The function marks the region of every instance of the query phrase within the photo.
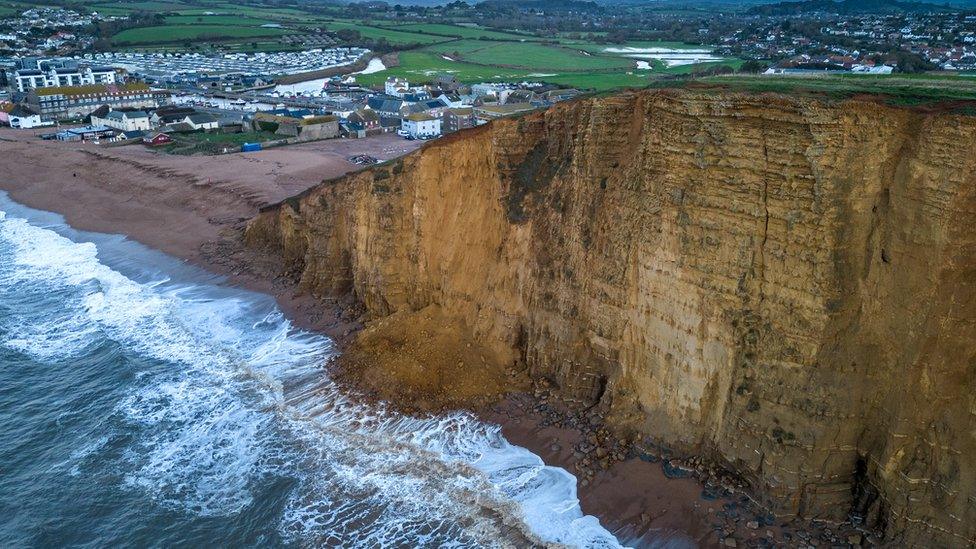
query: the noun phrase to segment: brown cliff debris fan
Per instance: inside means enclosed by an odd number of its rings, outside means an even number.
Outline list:
[[[359,390],[360,394],[393,403],[401,410],[422,412],[486,406],[497,401],[509,391],[530,388],[527,377],[514,370],[498,358],[494,350],[471,337],[464,324],[464,319],[446,317],[438,306],[432,305],[418,311],[399,311],[370,323],[345,349],[333,369],[333,378]]]
[[[868,102],[678,91],[645,91],[573,102],[518,119],[504,120],[432,144],[401,160],[333,180],[265,211],[248,226],[248,241],[277,251],[308,291],[324,295],[354,295],[374,319],[387,319],[378,332],[395,333],[399,317],[407,335],[413,313],[436,305],[438,318],[464,320],[456,336],[495,358],[494,373],[510,367],[551,383],[563,399],[578,408],[594,407],[621,437],[658,443],[709,458],[744,477],[761,503],[780,516],[862,521],[890,543],[959,546],[976,541],[976,118],[909,111]],[[463,373],[501,381],[471,360]],[[449,320],[430,345],[441,345],[456,326]],[[368,329],[356,355],[369,356],[372,335]]]

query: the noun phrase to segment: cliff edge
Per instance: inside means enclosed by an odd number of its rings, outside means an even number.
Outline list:
[[[818,99],[679,91],[644,91],[572,102],[518,119],[503,120],[437,141],[401,160],[333,180],[261,213],[248,227],[247,240],[281,255],[289,273],[315,294],[353,295],[375,319],[387,318],[385,342],[408,349],[413,343],[391,336],[415,314],[474,349],[448,378],[486,365],[493,386],[507,374],[546,378],[573,405],[599,407],[616,430],[637,441],[656,441],[723,462],[747,480],[762,503],[778,514],[841,520],[852,517],[883,533],[886,542],[952,546],[976,542],[976,117],[920,113],[864,101],[825,102]]]

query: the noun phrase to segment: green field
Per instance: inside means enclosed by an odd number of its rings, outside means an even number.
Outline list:
[[[577,44],[582,49],[595,53],[605,53],[604,50],[608,48],[622,48],[626,47],[639,48],[658,48],[679,50],[686,49],[709,49],[708,46],[689,44],[683,42],[665,41],[635,41],[616,44],[599,44],[583,41],[569,40],[562,42],[568,44]]]
[[[115,45],[134,45],[178,42],[186,40],[225,40],[239,38],[247,38],[277,36],[290,32],[282,29],[218,25],[163,25],[152,27],[144,27],[128,29],[117,34],[111,39]]]
[[[894,105],[909,106],[949,102],[976,101],[976,79],[950,75],[847,75],[840,74],[803,76],[783,75],[735,75],[708,77],[689,81],[687,85],[709,88],[728,89],[736,91],[763,92],[792,94],[813,94],[835,99],[842,99],[864,94],[878,95],[884,102]]]
[[[167,12],[193,8],[194,6],[177,1],[159,0],[148,0],[150,1],[117,2],[105,2],[87,6],[91,9],[101,13],[122,15],[138,11],[157,12]]]
[[[634,66],[634,62],[625,58],[612,56],[585,55],[575,48],[571,48],[519,42],[502,42],[498,43],[487,43],[484,48],[474,50],[460,54],[463,60],[471,63],[486,64],[539,71],[563,71],[582,72],[592,70],[617,69],[627,69]]]
[[[432,81],[439,73],[447,73],[455,75],[459,80],[466,82],[476,82],[490,80],[501,80],[508,81],[524,78],[528,71],[468,64],[461,62],[454,62],[443,59],[440,54],[424,51],[408,51],[399,53],[400,65],[377,73],[357,76],[357,82],[367,85],[380,85],[390,76],[396,76],[420,83]]]
[[[574,72],[560,73],[543,76],[532,70],[488,66],[445,60],[438,53],[420,50],[399,53],[400,65],[374,74],[357,76],[357,83],[369,86],[380,86],[389,75],[405,78],[414,83],[430,82],[439,74],[452,74],[462,82],[471,83],[490,81],[543,81],[573,87],[598,90],[605,90],[622,87],[636,87],[645,86],[650,82],[647,75],[634,72],[617,70],[598,72]]]
[[[417,32],[436,34],[452,37],[475,39],[485,38],[503,40],[539,40],[533,36],[508,33],[481,28],[451,25],[446,24],[408,23],[409,24],[397,25],[398,29],[406,30]]]
[[[278,20],[307,21],[311,16],[310,14],[301,10],[292,8],[267,8],[241,5],[228,3],[220,3],[214,5],[212,11],[250,17],[267,18]]]
[[[384,28],[363,25],[358,23],[343,21],[329,21],[319,25],[327,30],[332,32],[344,29],[350,29],[359,31],[362,37],[377,40],[382,38],[387,40],[390,44],[429,44],[451,40],[451,38],[447,37],[407,32]]]
[[[425,50],[443,54],[457,58],[464,58],[465,55],[497,44],[498,43],[475,40],[454,40],[446,42],[432,45],[425,48]]]
[[[165,21],[167,25],[216,25],[239,26],[259,26],[265,24],[270,24],[276,22],[269,19],[262,19],[238,16],[222,15],[214,15],[210,16],[202,15],[185,15],[181,16],[172,16],[166,17]]]

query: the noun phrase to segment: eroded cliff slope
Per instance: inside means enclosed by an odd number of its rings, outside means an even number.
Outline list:
[[[489,347],[497,359],[554,382],[566,398],[582,406],[600,405],[618,430],[723,461],[749,480],[759,498],[776,513],[842,519],[853,513],[894,542],[958,545],[976,540],[976,290],[976,118],[918,113],[859,101],[828,103],[813,99],[650,91],[572,102],[520,119],[504,120],[442,140],[397,162],[334,180],[262,213],[248,228],[248,241],[276,249],[306,289],[325,294],[354,294],[375,318],[436,308],[445,325]]]

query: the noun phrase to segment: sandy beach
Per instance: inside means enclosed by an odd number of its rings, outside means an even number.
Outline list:
[[[284,310],[302,327],[322,331],[339,341],[355,327],[333,309],[298,293],[275,277],[278,267],[239,244],[243,224],[263,206],[286,198],[322,181],[361,168],[347,159],[352,156],[365,153],[384,161],[418,148],[420,143],[388,134],[360,140],[336,140],[313,142],[246,154],[215,156],[182,156],[160,153],[138,145],[119,147],[101,147],[88,143],[42,141],[32,133],[0,128],[0,187],[19,203],[62,214],[70,225],[83,230],[123,234],[134,240],[228,277],[230,283],[275,295]]]
[[[42,141],[28,133],[0,129],[0,188],[25,205],[62,214],[77,229],[119,234],[227,277],[229,283],[271,294],[298,326],[327,333],[341,344],[359,328],[362,320],[349,303],[326,302],[301,293],[281,273],[275,261],[242,246],[240,236],[245,222],[264,205],[287,198],[318,183],[360,168],[346,158],[365,153],[386,161],[417,148],[419,143],[388,135],[361,140],[336,140],[303,144],[253,153],[218,156],[171,156],[136,146],[105,148],[89,144]],[[693,478],[668,478],[658,460],[639,456],[630,456],[603,469],[579,488],[583,511],[595,515],[625,543],[648,543],[654,539],[672,539],[681,545],[718,546],[727,536],[757,542],[780,537],[781,531],[746,527],[754,518],[739,499],[702,497],[704,486]],[[513,395],[480,414],[500,424],[510,441],[528,448],[550,463],[573,471],[581,456],[577,449],[591,431],[552,423],[553,411],[529,395]]]

